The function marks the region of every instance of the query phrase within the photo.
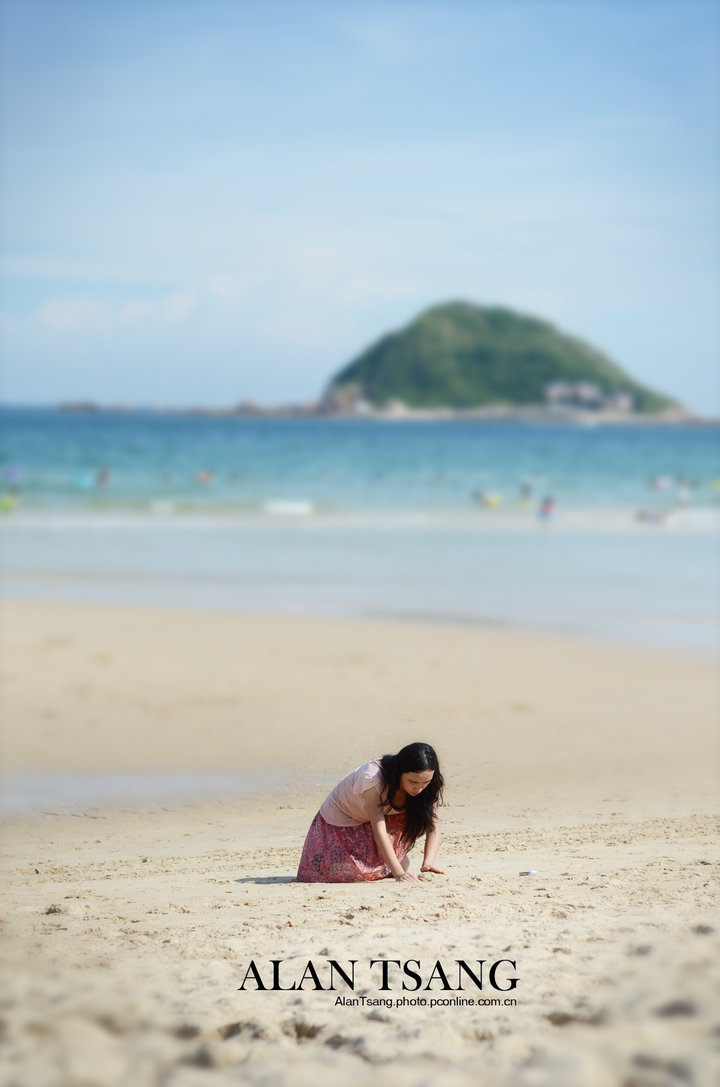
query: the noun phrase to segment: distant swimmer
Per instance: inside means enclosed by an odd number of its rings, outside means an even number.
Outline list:
[[[670,516],[672,511],[659,509],[640,509],[636,511],[636,520],[643,523],[658,525],[664,524]]]
[[[676,497],[679,502],[685,504],[691,501],[694,485],[694,481],[687,477],[681,476],[676,479]]]
[[[532,510],[534,503],[534,491],[533,484],[527,479],[522,481],[519,492],[518,501],[518,508],[525,510]]]
[[[195,474],[195,481],[202,484],[207,484],[214,481],[214,474],[212,471],[205,469],[200,469]]]
[[[479,490],[474,493],[474,497],[477,502],[485,508],[490,509],[495,509],[500,507],[502,503],[502,496],[497,493]]]
[[[541,500],[538,510],[538,518],[544,521],[548,521],[552,519],[555,513],[556,507],[555,501],[551,496],[547,496]]]
[[[101,467],[96,474],[95,483],[96,487],[105,487],[109,481],[110,475],[110,470],[106,467]]]

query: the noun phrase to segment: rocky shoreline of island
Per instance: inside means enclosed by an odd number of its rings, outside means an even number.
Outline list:
[[[369,404],[341,406],[330,405],[323,400],[305,403],[282,405],[263,405],[253,401],[245,401],[233,406],[192,405],[188,406],[125,404],[104,404],[86,400],[60,403],[52,406],[60,412],[83,415],[100,414],[125,414],[146,413],[160,416],[235,419],[308,420],[323,419],[389,422],[436,422],[537,423],[588,426],[605,425],[720,425],[720,418],[698,415],[681,408],[672,408],[656,413],[599,409],[580,409],[576,407],[539,405],[514,406],[496,405],[460,409],[445,407],[426,409],[413,408],[401,402],[394,402],[384,406],[374,406]]]

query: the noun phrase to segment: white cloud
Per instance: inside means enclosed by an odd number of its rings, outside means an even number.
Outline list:
[[[47,281],[67,283],[124,284],[138,282],[139,270],[136,263],[129,263],[125,267],[117,262],[108,263],[89,260],[74,256],[39,253],[32,255],[22,255],[7,253],[0,258],[3,278],[10,280],[15,278],[40,282]],[[142,280],[149,283],[157,281],[157,275],[149,275],[146,268],[142,270]]]
[[[123,328],[156,325],[177,325],[185,323],[195,311],[198,301],[197,292],[191,289],[185,289],[148,299],[136,297],[119,301],[83,296],[48,300],[38,308],[30,323],[38,324],[54,333],[74,337],[88,335],[112,335]]]
[[[417,20],[413,20],[412,11],[396,12],[385,9],[379,17],[362,13],[343,17],[341,31],[350,40],[375,60],[388,64],[393,64],[417,55],[421,47],[422,40],[417,33]],[[422,52],[428,52],[426,46]]]
[[[243,284],[238,278],[228,275],[212,276],[207,283],[207,289],[209,294],[213,297],[224,303],[232,303],[237,301],[243,297],[244,291]]]
[[[102,329],[107,324],[108,308],[105,303],[89,297],[77,297],[64,299],[53,299],[43,304],[38,313],[39,322],[54,332],[65,334],[83,333]]]
[[[179,324],[184,322],[193,312],[196,308],[198,300],[197,295],[194,291],[189,289],[167,295],[160,300],[156,310],[163,321],[173,324]]]
[[[152,313],[152,307],[146,300],[135,298],[128,301],[119,308],[118,314],[120,321],[123,325],[135,325],[142,324],[150,318]]]
[[[350,277],[340,285],[338,293],[341,299],[352,304],[373,301],[391,301],[415,297],[422,292],[422,288],[419,282],[408,277],[365,274],[350,275]]]

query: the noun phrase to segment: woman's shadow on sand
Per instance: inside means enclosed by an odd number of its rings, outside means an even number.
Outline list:
[[[245,877],[236,879],[235,882],[242,884],[285,884],[297,882],[296,876],[276,876],[274,877]]]

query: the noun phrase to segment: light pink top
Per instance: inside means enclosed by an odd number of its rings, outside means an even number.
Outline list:
[[[381,795],[384,785],[380,764],[380,760],[376,759],[357,767],[338,783],[325,799],[320,809],[320,813],[327,823],[338,826],[354,826],[369,822],[362,795],[366,791],[373,788]]]

